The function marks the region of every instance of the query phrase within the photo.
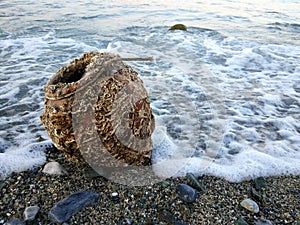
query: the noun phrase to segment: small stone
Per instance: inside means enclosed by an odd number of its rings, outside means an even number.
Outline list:
[[[119,196],[120,195],[116,192],[113,192],[111,195],[111,199],[114,203],[118,203],[120,199]]]
[[[38,138],[37,136],[37,141],[40,142],[47,140],[41,136],[39,136]]]
[[[10,220],[6,222],[6,225],[25,225],[25,222],[23,220],[16,218],[11,218]]]
[[[131,218],[125,218],[126,224],[131,225],[132,223],[130,219]]]
[[[176,191],[179,197],[182,201],[188,202],[190,203],[195,201],[196,197],[196,193],[195,189],[194,189],[188,185],[184,184],[180,183],[182,184],[178,184],[176,188]]]
[[[259,212],[259,207],[256,202],[250,199],[246,199],[241,202],[241,206],[252,212],[257,213]]]
[[[66,175],[67,173],[67,171],[63,168],[65,167],[61,166],[58,162],[51,162],[47,163],[44,167],[43,172],[47,174],[54,175]]]
[[[47,178],[45,177],[41,177],[40,180],[43,181],[47,181]]]
[[[235,223],[235,225],[248,225],[248,224],[243,218],[239,218]]]
[[[174,223],[176,219],[174,215],[174,214],[169,211],[165,209],[160,209],[162,210],[158,210],[158,215],[159,219],[163,222],[172,223]]]
[[[98,201],[99,197],[100,196],[96,193],[88,191],[80,191],[75,193],[74,193],[64,199],[60,201],[52,207],[48,215],[49,219],[53,222],[61,223],[69,221],[72,216],[82,210],[82,209],[91,205]]]
[[[40,208],[37,206],[30,206],[26,208],[24,212],[24,215],[25,221],[30,220],[34,220]]]
[[[256,188],[252,188],[251,191],[251,195],[254,200],[259,202],[263,202],[264,198],[262,194],[259,192],[254,189]]]
[[[175,225],[190,225],[188,223],[179,221],[175,221],[174,224]]]
[[[189,181],[191,186],[200,192],[205,192],[205,186],[199,182],[197,178],[193,175],[195,174],[189,173],[187,173],[187,177]]]
[[[6,184],[5,182],[0,182],[0,190],[7,185]]]
[[[270,221],[266,219],[262,218],[258,219],[256,222],[255,220],[255,225],[272,225],[274,224]]]
[[[257,190],[262,190],[260,189],[265,188],[267,187],[267,183],[265,179],[266,178],[260,177],[258,177],[258,178],[254,180],[255,188]]]
[[[84,172],[84,176],[89,180],[91,180],[95,178],[100,177],[100,176],[93,168],[89,167],[85,169]]]
[[[171,182],[165,180],[161,182],[162,187],[166,188],[167,187],[171,185]]]

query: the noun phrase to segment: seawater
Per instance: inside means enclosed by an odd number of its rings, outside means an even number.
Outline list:
[[[258,1],[199,1],[193,0],[183,4],[172,1],[101,1],[101,4],[90,1],[23,1],[12,0],[0,2],[0,78],[0,176],[4,177],[15,171],[27,170],[44,163],[46,158],[45,150],[51,143],[39,119],[43,109],[43,96],[42,88],[53,74],[61,67],[88,51],[105,51],[119,54],[123,57],[154,57],[154,62],[127,62],[137,70],[149,93],[151,104],[156,120],[156,127],[153,137],[153,169],[159,176],[184,176],[188,171],[197,175],[208,174],[218,176],[236,182],[261,176],[300,174],[300,22],[299,1],[267,0],[262,4]],[[188,28],[188,32],[167,30],[174,23],[184,23]],[[38,143],[36,139],[41,135],[46,141]]]

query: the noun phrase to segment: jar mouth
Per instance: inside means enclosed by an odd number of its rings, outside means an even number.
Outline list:
[[[48,85],[56,85],[60,83],[67,84],[73,83],[79,81],[84,75],[86,71],[87,66],[92,62],[94,56],[100,54],[97,52],[88,52],[90,53],[85,53],[83,56],[78,59],[73,60],[69,65],[63,67],[49,80]]]

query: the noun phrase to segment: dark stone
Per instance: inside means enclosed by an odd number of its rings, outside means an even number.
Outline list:
[[[258,177],[258,178],[254,180],[255,188],[257,190],[262,190],[260,189],[265,188],[267,187],[267,183],[265,179],[266,178],[260,177]]]
[[[190,185],[198,191],[201,192],[205,192],[205,186],[201,183],[200,182],[194,175],[195,174],[189,173],[187,173],[187,177],[189,181]]]
[[[82,209],[91,205],[98,201],[99,197],[100,196],[96,193],[87,191],[81,191],[74,193],[64,199],[60,201],[52,207],[48,215],[49,218],[52,222],[61,223],[69,221],[72,216],[82,210]]]
[[[239,218],[235,223],[235,225],[248,225],[248,224],[243,218]]]
[[[7,185],[6,184],[5,182],[0,182],[0,190]]]
[[[264,202],[264,198],[262,194],[261,194],[253,188],[251,190],[251,195],[254,200],[262,203]]]
[[[160,209],[162,210],[158,210],[158,217],[161,221],[169,223],[174,223],[176,219],[174,215],[174,214],[169,211],[165,209]]]
[[[176,24],[172,26],[168,29],[171,30],[180,30],[187,31],[187,27],[183,24]]]
[[[189,225],[189,223],[179,221],[175,221],[174,224],[175,225]]]
[[[178,184],[176,188],[176,191],[180,199],[185,202],[189,202],[190,203],[195,201],[196,197],[196,193],[195,189],[194,189],[188,185],[184,184]]]
[[[100,176],[93,168],[89,167],[88,167],[84,170],[84,174],[87,179],[90,180],[100,177]]]
[[[272,222],[268,220],[263,218],[259,218],[256,222],[255,220],[255,225],[273,225],[273,223]]]
[[[12,218],[8,221],[7,221],[6,225],[25,225],[26,224],[25,221],[22,220],[17,218]]]

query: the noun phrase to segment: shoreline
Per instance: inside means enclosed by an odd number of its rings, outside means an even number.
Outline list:
[[[14,218],[24,219],[23,213],[26,207],[37,205],[40,209],[35,219],[26,224],[55,224],[48,219],[48,213],[54,204],[73,193],[78,191],[87,190],[98,193],[100,197],[96,204],[86,208],[75,214],[67,224],[188,224],[235,224],[240,218],[250,224],[257,224],[258,218],[263,218],[275,224],[300,224],[300,176],[287,176],[269,177],[264,179],[266,186],[257,190],[254,180],[249,180],[238,183],[232,183],[224,179],[211,176],[204,176],[197,178],[205,187],[205,192],[197,192],[195,202],[188,203],[181,200],[176,192],[176,187],[179,183],[190,184],[189,178],[169,178],[161,182],[152,185],[141,187],[129,187],[115,183],[101,176],[94,178],[89,177],[86,172],[88,165],[84,163],[74,163],[67,161],[62,152],[52,149],[47,155],[47,161],[57,161],[68,171],[68,175],[49,175],[42,172],[44,164],[32,171],[26,171],[19,173],[13,173],[10,177],[0,179],[0,191],[1,195],[0,208],[0,224],[5,224],[9,219]],[[251,212],[239,205],[245,198],[251,198],[257,203],[260,209],[258,213]]]

